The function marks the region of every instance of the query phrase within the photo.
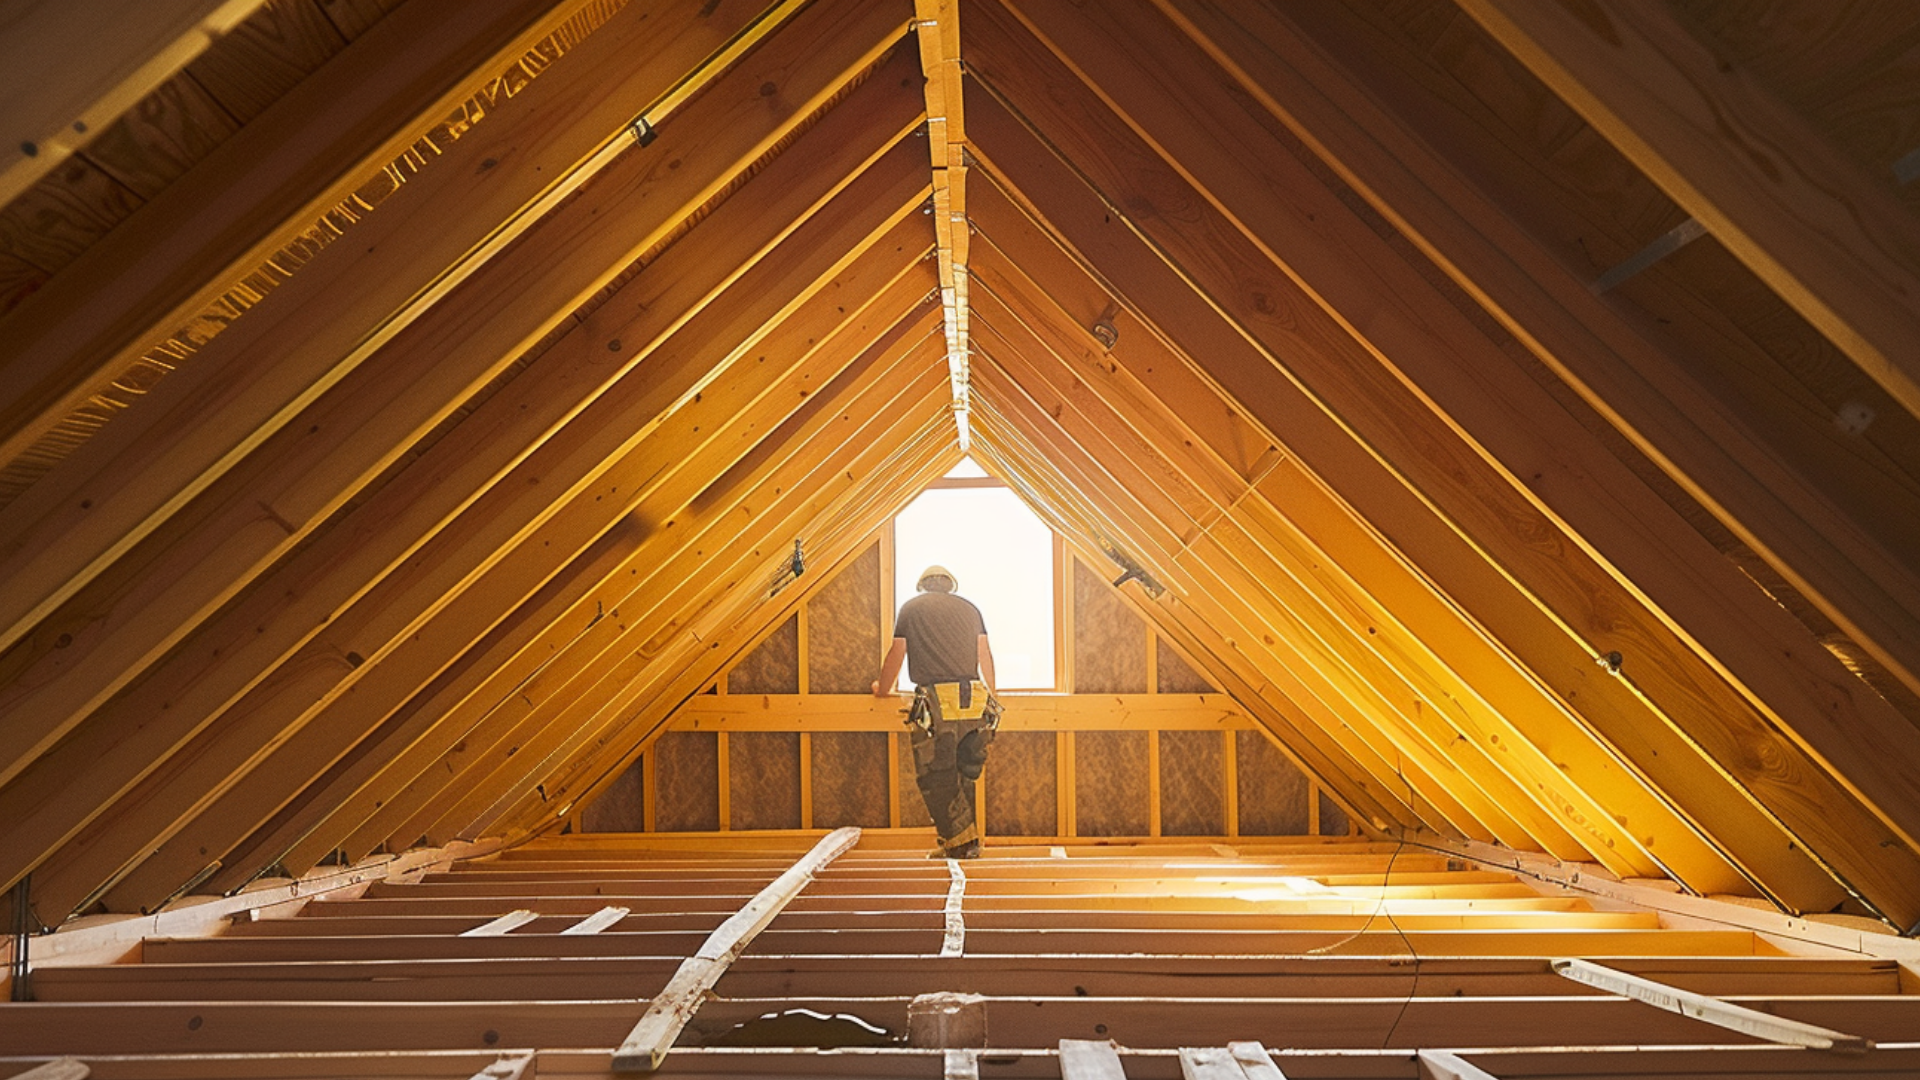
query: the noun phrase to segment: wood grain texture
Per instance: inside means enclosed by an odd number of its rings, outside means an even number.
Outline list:
[[[990,834],[1002,836],[1054,836],[1059,834],[1057,794],[1056,739],[1052,733],[1003,731],[996,738],[985,774],[985,815]]]
[[[1161,731],[1160,735],[1161,834],[1167,836],[1189,835],[1222,836],[1227,834],[1223,741],[1215,731]]]
[[[881,651],[880,628],[880,552],[876,542],[808,600],[808,676],[810,693],[866,693],[877,673]]]
[[[1217,690],[1206,677],[1189,665],[1169,643],[1163,639],[1155,637],[1157,676],[1157,693],[1211,693]]]
[[[83,158],[71,158],[37,181],[27,192],[0,211],[0,254],[14,257],[48,274],[55,274],[140,206],[141,199]]]
[[[91,141],[80,155],[141,197],[151,199],[238,130],[239,125],[212,98],[198,82],[182,72],[162,84]]]
[[[234,118],[243,124],[262,112],[346,45],[346,40],[318,6],[317,0],[270,0],[186,69]]]
[[[728,675],[727,687],[730,694],[793,694],[799,692],[798,667],[798,624],[796,616],[790,616],[786,621],[739,662]]]
[[[655,773],[658,786],[656,809],[656,826],[659,831],[713,831],[719,829],[718,800],[718,767],[717,734],[704,732],[667,732],[660,737],[649,752],[659,755]]]
[[[644,788],[644,770],[640,762],[636,762],[616,779],[585,807],[581,816],[581,832],[639,832],[644,830],[644,810],[646,794]]]
[[[795,829],[800,827],[799,739],[798,733],[746,732],[729,735],[728,781],[730,792],[730,828],[738,830],[769,829]]]
[[[405,0],[319,0],[320,9],[345,40],[352,41],[401,4]]]
[[[1078,836],[1146,836],[1150,831],[1148,799],[1148,732],[1097,732],[1077,732],[1075,739],[1075,822]]]
[[[1074,626],[1073,691],[1081,693],[1146,693],[1146,657],[1147,639],[1145,623],[1115,594],[1115,590],[1089,567],[1075,559],[1073,577]]]
[[[889,825],[887,734],[882,732],[815,732],[811,736],[812,806],[814,827],[831,829],[846,826],[881,828]]]
[[[1308,806],[1310,787],[1307,777],[1262,732],[1242,731],[1235,733],[1235,745],[1240,835],[1305,835],[1310,833]]]

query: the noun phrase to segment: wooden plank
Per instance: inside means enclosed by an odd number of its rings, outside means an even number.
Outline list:
[[[576,923],[560,931],[564,935],[585,935],[596,934],[623,920],[630,912],[630,908],[615,906],[606,906]]]
[[[1468,0],[1463,9],[1616,146],[1910,412],[1920,413],[1920,367],[1909,344],[1920,332],[1913,296],[1920,293],[1920,273],[1912,254],[1920,249],[1920,231],[1884,182],[1870,178],[1836,155],[1829,143],[1737,66],[1722,64],[1671,15],[1603,1],[1583,19],[1561,10],[1495,0]]]
[[[471,1080],[520,1080],[524,1077],[532,1080],[537,1051],[524,1051],[512,1054],[502,1055],[497,1061],[474,1074]]]
[[[1114,1043],[1110,1040],[1098,1041],[1071,1039],[1061,1039],[1058,1043],[1061,1080],[1126,1080],[1126,1075]]]
[[[1183,1080],[1248,1080],[1232,1053],[1223,1047],[1181,1047],[1178,1052]]]
[[[1581,959],[1555,959],[1551,969],[1565,978],[1756,1038],[1779,1043],[1847,1053],[1863,1053],[1873,1048],[1873,1041],[1815,1025],[1774,1016],[1699,993],[1687,991]]]
[[[130,3],[90,5],[84,8],[38,4],[11,7],[0,23],[0,66],[11,73],[12,90],[0,112],[0,144],[5,146],[5,167],[0,169],[0,204],[7,204],[172,75],[262,4],[260,0],[198,0],[177,6]]]
[[[1421,1080],[1499,1080],[1499,1078],[1451,1052],[1422,1049],[1416,1054]]]
[[[1246,1076],[1246,1080],[1287,1080],[1262,1043],[1246,1041],[1235,1041],[1228,1044],[1227,1049]]]
[[[1180,695],[1123,694],[1069,695],[1011,690],[1002,696],[1009,707],[1001,731],[1063,731],[1250,730],[1256,725],[1242,705],[1226,694]],[[862,695],[828,695],[757,694],[751,695],[701,695],[689,700],[675,712],[674,727],[678,730],[779,731],[897,731],[901,725],[898,701]]]
[[[487,937],[502,936],[533,921],[537,917],[531,909],[516,909],[463,932],[458,936],[465,937]]]
[[[852,827],[835,830],[714,932],[695,955],[687,959],[614,1053],[613,1066],[617,1072],[651,1072],[657,1069],[713,985],[760,931],[764,929],[819,871],[859,842],[860,830]]]
[[[76,1057],[63,1057],[29,1068],[24,1071],[12,1074],[11,1080],[85,1080],[92,1074],[89,1066]]]

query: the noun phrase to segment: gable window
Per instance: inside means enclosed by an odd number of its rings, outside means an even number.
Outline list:
[[[915,499],[895,519],[895,606],[914,595],[918,576],[928,564],[947,566],[958,578],[960,594],[979,606],[989,631],[1000,689],[1053,689],[1055,685],[1054,567],[1052,533],[1009,489],[967,459]]]

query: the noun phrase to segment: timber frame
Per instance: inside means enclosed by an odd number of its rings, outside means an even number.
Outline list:
[[[1920,9],[1894,0],[1325,0],[715,0],[92,0],[0,5],[0,920],[25,976],[35,942],[137,916],[200,933],[233,916],[235,956],[366,888],[352,918],[453,919],[378,908],[516,865],[563,880],[576,860],[660,882],[783,859],[837,827],[866,831],[806,888],[871,871],[895,899],[963,880],[905,860],[924,832],[896,705],[862,692],[891,635],[894,517],[929,485],[1002,485],[1053,532],[1058,686],[1019,696],[981,797],[995,873],[1023,881],[1055,862],[1243,858],[1287,865],[1316,850],[1439,859],[1435,873],[1510,873],[1488,901],[1528,891],[1650,917],[1662,933],[1737,924],[1753,947],[1906,963],[1920,920],[1920,101]],[[1109,1050],[1068,1023],[1057,1037],[991,1044],[1009,1056],[849,1054],[849,1071],[1088,1075],[1545,1075],[1573,1059],[1444,1040],[1410,1057],[1271,1058],[1253,1031]],[[1913,1042],[1911,966],[1876,972],[1866,1003],[1807,1006],[1797,1047]],[[431,1058],[466,1043],[405,1046],[404,1072],[505,1076],[574,1068],[564,1056]],[[187,1052],[166,1020],[125,1024],[127,1054]],[[1646,1001],[1664,992],[1574,963],[1585,987]],[[955,1032],[1011,1006],[921,1003]],[[1085,944],[1119,928],[1063,919],[1024,928]],[[692,1071],[778,1069],[703,1047]],[[351,933],[353,963],[384,963],[373,922]],[[1678,994],[1750,1038],[1762,1020]],[[486,939],[544,936],[558,913],[520,903],[534,923]],[[1626,1074],[1706,1068],[1680,1051]],[[1585,946],[1531,960],[1619,960]],[[1207,891],[1173,866],[1168,896]],[[1825,1020],[1854,1007],[1874,1032]],[[967,458],[989,477],[945,480]]]

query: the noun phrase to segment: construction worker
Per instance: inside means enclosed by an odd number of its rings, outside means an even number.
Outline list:
[[[894,638],[885,657],[880,679],[871,685],[875,697],[891,694],[904,660],[917,690],[908,717],[918,785],[940,840],[931,857],[974,858],[980,853],[980,839],[975,810],[975,782],[981,774],[999,718],[994,666],[984,621],[975,605],[956,594],[957,580],[949,570],[934,564],[921,573],[916,595],[903,604],[896,620]]]

